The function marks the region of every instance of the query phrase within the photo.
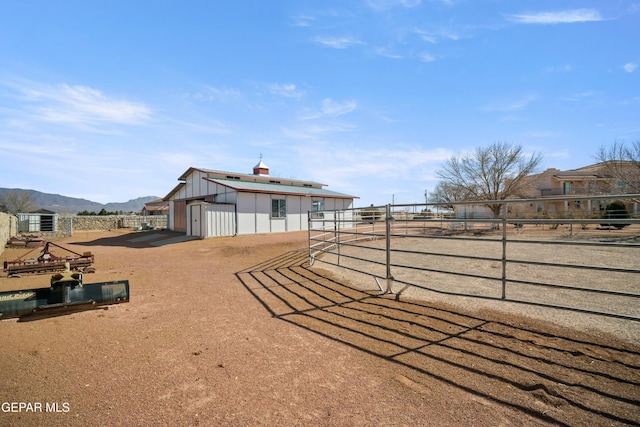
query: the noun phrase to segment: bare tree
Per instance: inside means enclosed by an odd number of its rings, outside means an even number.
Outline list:
[[[443,169],[439,171],[438,175],[441,179],[441,188],[449,191],[455,197],[463,196],[465,200],[504,200],[517,195],[525,177],[536,171],[542,159],[541,153],[533,153],[529,155],[523,152],[522,146],[504,142],[497,142],[485,148],[478,148],[471,154],[453,157],[445,162]],[[499,217],[502,204],[498,203],[489,203],[485,205],[490,208],[495,217]]]
[[[8,191],[0,195],[0,205],[4,211],[11,213],[11,214],[24,213],[30,212],[36,210],[38,207],[28,192],[24,191]]]
[[[442,207],[448,209],[453,209],[453,203],[455,202],[469,199],[469,195],[464,188],[452,186],[450,183],[442,181],[438,183],[431,194],[430,201],[434,203],[442,204]]]
[[[600,163],[601,161],[614,178],[625,183],[625,191],[628,193],[640,193],[640,140],[628,145],[622,141],[617,141],[609,146],[601,146],[595,157]]]

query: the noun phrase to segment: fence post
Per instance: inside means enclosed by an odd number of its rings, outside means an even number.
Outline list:
[[[390,240],[391,230],[391,207],[388,203],[386,206],[385,230],[386,238],[386,276],[387,288],[385,293],[393,293],[392,288],[392,284],[393,278],[391,274],[391,244]]]
[[[570,211],[569,214],[570,233],[570,236],[573,237],[573,211]]]
[[[506,299],[506,277],[507,255],[507,229],[506,210],[507,206],[504,204],[504,211],[502,221],[502,299]]]
[[[312,254],[311,232],[312,222],[311,215],[311,211],[307,211],[307,221],[308,241],[308,245],[309,265],[313,265]]]
[[[338,258],[337,262],[338,266],[340,266],[341,256],[340,233],[341,235],[340,228],[340,211],[336,211],[336,219],[335,217],[336,225],[336,233],[335,240],[337,247],[337,252]]]

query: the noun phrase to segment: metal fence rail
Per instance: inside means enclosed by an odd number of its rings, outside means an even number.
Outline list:
[[[429,212],[425,205],[390,205],[349,210],[309,213],[308,237],[310,265],[316,261],[334,265],[373,277],[382,293],[401,293],[411,287],[447,294],[521,303],[576,311],[640,321],[640,216],[637,211],[640,195],[594,196],[592,199],[620,199],[634,207],[629,217],[622,218],[597,212],[556,212],[552,215],[513,208],[517,205],[533,206],[539,199],[490,201],[484,203],[502,205],[500,217],[468,215],[474,204],[457,203],[453,211],[441,212],[443,206],[429,205],[437,213]],[[558,201],[573,201],[577,198],[554,198]]]

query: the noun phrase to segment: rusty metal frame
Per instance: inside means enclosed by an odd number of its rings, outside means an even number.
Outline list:
[[[41,246],[32,249],[21,256],[13,260],[4,261],[3,271],[9,276],[18,276],[22,274],[41,274],[65,270],[65,263],[69,263],[71,269],[87,273],[96,272],[92,266],[94,262],[94,255],[90,252],[86,252],[82,254],[76,252],[49,241],[44,243],[44,247],[37,258],[25,258],[37,250],[41,248]],[[72,255],[58,256],[50,252],[50,247],[55,247],[66,251]]]

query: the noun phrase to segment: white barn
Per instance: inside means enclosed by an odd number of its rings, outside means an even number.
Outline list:
[[[197,168],[191,167],[178,178],[180,182],[163,200],[169,202],[168,228],[175,231],[181,231],[193,236],[206,237],[307,230],[308,226],[308,212],[353,208],[353,200],[357,197],[324,189],[326,185],[315,182],[271,177],[267,166],[261,160],[253,169],[253,174],[245,174]]]

